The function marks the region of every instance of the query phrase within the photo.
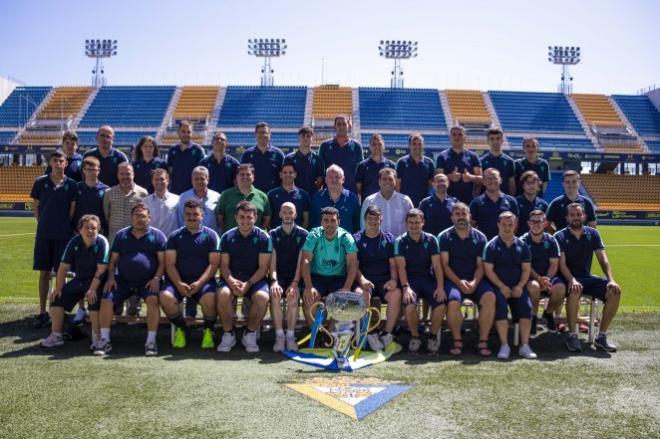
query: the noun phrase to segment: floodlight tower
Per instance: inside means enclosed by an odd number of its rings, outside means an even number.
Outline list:
[[[401,60],[417,57],[418,43],[417,41],[394,40],[381,40],[378,47],[380,56],[381,56],[387,59],[394,59],[394,68],[391,72],[392,76],[391,81],[391,88],[403,88],[403,71],[401,68]]]
[[[573,78],[569,73],[568,65],[576,65],[580,63],[581,59],[580,46],[548,46],[548,61],[556,65],[562,65],[562,72],[561,81],[558,88],[561,93],[566,94],[572,93],[572,82]]]
[[[261,86],[274,86],[274,79],[273,75],[274,71],[271,67],[271,58],[285,55],[287,47],[285,39],[275,38],[256,38],[254,39],[248,39],[248,55],[258,57],[264,58],[264,63],[261,72]]]
[[[95,67],[92,71],[93,75],[94,75],[92,83],[93,87],[98,88],[105,84],[105,80],[103,76],[104,70],[101,58],[109,58],[117,55],[117,40],[105,39],[102,40],[98,39],[89,39],[85,41],[85,55],[90,58],[95,58],[96,62]]]

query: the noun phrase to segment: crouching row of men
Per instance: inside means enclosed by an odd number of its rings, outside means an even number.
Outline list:
[[[426,347],[429,352],[439,351],[440,330],[446,315],[453,340],[449,353],[457,356],[463,352],[461,303],[468,298],[480,307],[478,355],[491,356],[487,338],[494,323],[500,342],[498,359],[509,358],[508,311],[520,326],[520,357],[537,358],[528,344],[541,295],[550,297],[544,315],[551,330],[554,326],[553,316],[567,298],[568,335],[565,343],[570,351],[582,350],[575,331],[580,295],[588,295],[606,302],[595,346],[611,351],[617,348],[607,340],[606,332],[618,306],[621,290],[614,280],[599,232],[583,224],[584,212],[580,203],[569,206],[567,218],[569,226],[553,236],[544,232],[545,217],[542,211],[533,211],[528,222],[531,231],[520,239],[514,235],[518,220],[512,212],[503,212],[498,219],[498,235],[488,242],[484,234],[471,227],[469,206],[459,202],[451,209],[453,226],[434,236],[423,231],[424,213],[412,208],[406,215],[406,232],[397,238],[381,229],[382,215],[378,206],[368,206],[364,214],[365,228],[353,236],[340,227],[340,214],[333,206],[321,210],[321,226],[308,232],[295,224],[296,206],[286,202],[279,212],[283,225],[267,233],[255,226],[256,208],[248,201],[239,202],[235,213],[238,226],[219,237],[214,231],[202,225],[203,207],[194,199],[185,203],[185,225],[167,237],[149,225],[149,210],[141,203],[132,209],[132,225],[118,232],[110,250],[106,238],[98,234],[99,220],[91,214],[80,219],[80,235],[73,238],[66,249],[51,298],[52,333],[40,343],[46,347],[61,346],[64,310],[69,310],[84,296],[90,305],[93,340],[91,348],[94,353],[102,356],[111,352],[110,335],[113,304],[135,295],[146,301],[148,334],[145,349],[146,355],[157,355],[156,338],[160,307],[176,328],[173,347],[185,348],[188,330],[179,305],[185,296],[201,306],[204,318],[202,348],[214,349],[214,327],[218,314],[224,332],[216,350],[228,353],[235,345],[234,321],[236,297],[250,300],[247,327],[241,341],[248,353],[259,351],[256,334],[270,303],[276,334],[275,351],[298,349],[293,332],[298,318],[299,293],[302,289],[305,318],[311,324],[310,306],[337,290],[359,291],[368,303],[374,294],[388,305],[383,332],[368,334],[371,349],[382,349],[394,340],[393,333],[403,309],[411,335],[407,349],[417,353],[422,345],[419,329],[418,306],[421,298],[431,307],[431,326]],[[607,278],[592,276],[590,270],[594,251]],[[77,277],[65,284],[66,272],[72,268]],[[222,281],[217,285],[215,276],[219,266]],[[282,301],[287,303],[284,320]]]

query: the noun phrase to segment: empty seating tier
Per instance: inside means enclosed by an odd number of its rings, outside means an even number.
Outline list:
[[[86,102],[93,89],[90,87],[60,87],[55,90],[37,116],[37,120],[66,120],[70,118],[76,117]]]
[[[178,134],[170,132],[163,135],[160,142],[161,145],[171,145],[178,144],[180,141]],[[193,133],[191,137],[192,141],[199,144],[203,143],[205,138],[204,134],[197,133]]]
[[[642,176],[607,174],[588,174],[582,176],[582,181],[598,205],[600,209],[650,210],[653,211],[660,211],[660,176]]]
[[[39,176],[44,174],[45,170],[45,166],[4,166],[0,168],[0,186],[2,189],[2,194],[0,194],[0,201],[26,202],[31,200],[30,195],[31,190],[34,180]]]
[[[17,131],[0,131],[0,145],[6,145],[10,144],[10,143],[16,135]]]
[[[298,137],[297,132],[271,132],[271,145],[278,147],[285,147],[298,148]],[[228,140],[229,146],[239,146],[250,147],[256,144],[255,136],[254,132],[237,132],[225,131]]]
[[[574,151],[577,152],[597,152],[592,143],[591,140],[586,137],[567,138],[537,137],[541,147],[541,150],[547,153],[554,150],[568,152]],[[509,135],[507,137],[512,150],[522,150],[522,143],[523,137],[513,136]]]
[[[423,134],[425,148],[428,150],[443,150],[451,146],[448,136],[444,135],[435,135]],[[409,134],[383,134],[386,148],[408,148]],[[368,149],[369,142],[373,133],[365,133],[363,132],[361,136],[361,140],[364,147]]]
[[[212,116],[213,111],[218,95],[219,87],[215,86],[184,86],[173,114],[174,120],[181,120],[186,119],[190,120],[203,121]]]
[[[100,89],[97,95],[81,121],[80,127],[96,127],[106,124],[113,126],[134,127],[157,127],[161,125],[175,89],[173,86],[107,86]]]
[[[660,136],[660,113],[647,96],[638,96],[612,95],[613,99],[615,100],[637,132],[641,135],[656,136]]]
[[[132,146],[138,143],[139,140],[144,136],[156,137],[156,130],[152,131],[116,131],[113,142],[114,146]],[[87,131],[85,132],[78,132],[79,140],[79,144],[82,146],[96,146],[96,132]]]
[[[418,130],[425,129],[446,130],[446,124],[440,101],[438,91],[434,89],[411,89],[373,88],[359,88],[360,122],[362,128],[383,129],[395,129]]]
[[[291,87],[287,86],[267,87],[235,86],[228,86],[223,104],[220,110],[218,125],[224,127],[241,127],[252,126],[261,121],[267,121],[271,127],[280,127],[299,128],[303,123],[307,91],[307,87]]]
[[[19,137],[18,143],[22,145],[61,145],[62,137],[60,133],[49,133],[45,134],[41,133],[34,133],[27,131]]]
[[[616,112],[605,95],[593,94],[573,94],[571,96],[589,125],[609,127],[618,127],[625,128],[625,125]]]
[[[497,113],[501,124],[504,131],[545,132],[551,132],[562,133],[566,132],[583,133],[582,127],[568,102],[563,94],[559,93],[525,92],[489,91],[489,95]]]
[[[447,90],[445,91],[453,119],[464,125],[475,124],[491,125],[491,119],[487,109],[481,92],[477,90]]]
[[[315,120],[331,120],[337,115],[342,114],[352,116],[352,89],[349,87],[341,87],[334,85],[325,85],[314,88],[313,111],[313,116]]]
[[[18,127],[24,125],[41,104],[50,91],[52,87],[16,87],[3,103],[0,107],[0,126],[5,127]]]

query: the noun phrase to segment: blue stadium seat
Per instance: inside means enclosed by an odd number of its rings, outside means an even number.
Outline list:
[[[424,139],[425,149],[430,150],[443,150],[451,146],[448,136],[444,135],[439,135],[423,134]],[[382,134],[384,139],[386,148],[408,148],[408,142],[409,134]],[[363,133],[361,135],[361,139],[362,145],[366,148],[368,148],[369,142],[373,133]]]
[[[643,136],[645,135],[660,136],[660,113],[655,107],[647,96],[643,95],[636,96],[618,95],[613,95],[613,97],[637,132]]]
[[[501,124],[504,131],[560,132],[584,133],[582,127],[564,95],[559,93],[525,92],[489,91],[489,95],[494,106]]]
[[[0,126],[5,127],[16,127],[24,125],[30,118],[37,108],[48,94],[53,87],[40,87],[16,87],[3,103],[0,107]]]
[[[440,101],[438,91],[434,89],[411,89],[373,88],[359,88],[360,116],[360,123],[362,128],[381,129],[381,128],[414,130],[429,129],[446,129],[446,124]]]
[[[549,138],[537,137],[541,147],[541,152],[558,151],[592,152],[598,151],[594,147],[592,141],[586,137],[564,138]],[[512,150],[521,151],[523,137],[507,136],[510,145]]]
[[[94,100],[81,121],[80,127],[96,127],[106,124],[116,127],[157,127],[161,124],[175,90],[175,86],[107,86],[101,88]]]
[[[242,86],[228,86],[224,101],[219,113],[218,125],[225,127],[239,127],[252,126],[261,121],[265,121],[272,127],[280,127],[299,128],[303,123],[307,91],[307,87],[291,86],[263,87]]]
[[[2,131],[4,132],[0,132],[0,145],[7,145],[12,141],[15,136],[17,132],[18,131]]]
[[[647,141],[649,140],[645,141],[645,142],[652,153],[659,154],[660,154],[660,141]]]
[[[144,136],[149,136],[156,137],[156,131],[141,131],[137,132],[129,131],[115,131],[114,146],[133,146]],[[82,146],[96,146],[96,132],[78,132],[79,140],[79,144]]]
[[[271,145],[278,147],[287,147],[298,148],[298,137],[297,132],[271,132]],[[254,132],[239,132],[225,131],[228,141],[230,146],[237,146],[250,147],[256,144]]]

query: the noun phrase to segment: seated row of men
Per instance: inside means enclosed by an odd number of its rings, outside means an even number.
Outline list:
[[[532,211],[528,224],[530,231],[521,238],[516,237],[517,216],[509,211],[498,214],[496,235],[491,240],[471,226],[469,206],[458,201],[452,208],[452,226],[436,236],[423,231],[425,214],[415,207],[405,213],[405,232],[396,237],[382,229],[383,212],[376,206],[368,205],[363,216],[365,228],[352,235],[341,227],[341,212],[329,205],[321,210],[321,225],[308,232],[295,224],[296,206],[286,201],[278,211],[282,224],[268,233],[257,226],[257,208],[246,199],[237,204],[234,218],[237,224],[221,236],[203,224],[204,211],[201,203],[191,198],[184,205],[185,225],[166,236],[150,224],[150,209],[142,202],[131,208],[131,225],[116,233],[111,248],[106,238],[99,234],[100,219],[93,215],[84,215],[79,222],[79,234],[69,241],[57,273],[56,286],[50,294],[51,334],[40,343],[45,347],[61,346],[64,313],[85,297],[89,303],[92,332],[92,351],[99,356],[111,353],[110,331],[114,304],[136,295],[147,303],[147,331],[145,355],[157,355],[156,336],[161,309],[175,327],[174,348],[185,348],[189,330],[179,304],[185,298],[201,306],[203,315],[202,349],[214,349],[214,326],[219,315],[223,333],[216,350],[228,353],[235,345],[235,299],[241,297],[250,301],[246,329],[241,340],[247,352],[258,352],[256,333],[270,305],[276,336],[274,351],[296,350],[295,329],[301,290],[306,323],[311,324],[310,306],[335,291],[359,291],[368,303],[374,295],[388,305],[383,332],[368,334],[370,347],[378,351],[393,342],[402,307],[410,332],[409,351],[418,352],[421,346],[417,306],[422,298],[431,308],[431,325],[426,346],[429,352],[439,351],[440,331],[446,314],[453,340],[449,353],[458,356],[463,352],[460,305],[466,298],[480,306],[478,355],[491,356],[487,338],[494,323],[500,342],[497,358],[509,358],[508,311],[520,326],[520,357],[537,358],[529,345],[534,310],[543,294],[550,297],[544,316],[552,329],[553,315],[567,298],[568,335],[565,344],[570,351],[582,350],[575,331],[580,295],[588,295],[606,302],[595,346],[610,351],[617,350],[605,334],[618,308],[621,291],[614,279],[598,230],[583,225],[584,209],[578,202],[568,206],[567,227],[552,235],[544,232],[546,218],[541,210]],[[607,278],[591,275],[591,261],[594,251]],[[66,272],[73,269],[75,277],[66,283]],[[281,301],[286,303],[286,320]]]

